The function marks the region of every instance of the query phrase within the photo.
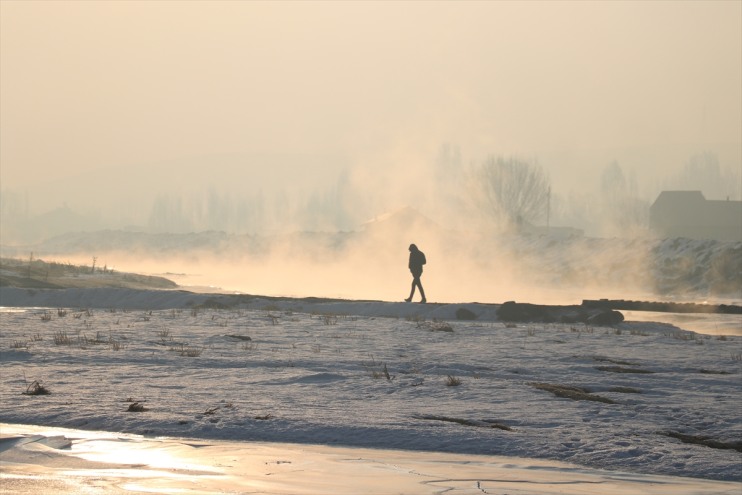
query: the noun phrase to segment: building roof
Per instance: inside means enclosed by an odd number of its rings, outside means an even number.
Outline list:
[[[692,202],[705,201],[705,198],[702,192],[698,190],[691,191],[662,191],[657,198],[652,206],[667,202],[680,202],[687,203]]]

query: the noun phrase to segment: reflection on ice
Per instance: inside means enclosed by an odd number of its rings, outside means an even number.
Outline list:
[[[706,335],[733,335],[742,336],[742,315],[736,314],[712,314],[690,313],[667,313],[639,311],[624,311],[623,312],[626,321],[655,322],[667,323],[683,329]]]
[[[20,495],[43,493],[167,493],[206,494],[227,492],[272,494],[335,495],[350,493],[383,494],[400,493],[425,495],[444,492],[453,495],[466,495],[485,492],[522,493],[541,495],[568,493],[575,494],[612,493],[616,494],[681,495],[713,493],[720,494],[735,493],[739,484],[698,479],[601,471],[553,461],[489,456],[341,448],[311,445],[185,441],[176,439],[146,438],[130,435],[113,437],[108,433],[71,430],[54,430],[72,439],[72,448],[60,450],[44,445],[44,441],[18,443],[7,449],[0,458],[2,487]],[[49,430],[42,427],[1,424],[2,435],[25,435]]]
[[[120,439],[110,440],[104,439],[102,440],[90,440],[73,444],[71,453],[79,458],[99,462],[111,463],[121,465],[131,465],[138,466],[145,465],[150,468],[163,469],[172,469],[180,471],[202,471],[217,472],[217,470],[200,464],[187,462],[183,455],[163,446],[164,444],[158,444],[156,449],[152,450],[152,443],[140,440],[126,440]]]

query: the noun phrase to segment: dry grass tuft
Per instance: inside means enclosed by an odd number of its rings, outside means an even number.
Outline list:
[[[332,325],[336,325],[338,321],[338,316],[334,314],[324,314],[320,316],[322,321],[324,325],[330,326]]]
[[[396,377],[392,375],[391,376],[388,370],[387,365],[384,363],[381,369],[382,370],[376,370],[372,371],[372,377],[377,379],[382,378],[386,378],[387,381],[391,381]]]
[[[462,381],[461,379],[452,375],[447,375],[446,381],[445,382],[446,386],[457,386],[461,385]]]
[[[506,431],[513,431],[513,429],[508,426],[493,420],[473,420],[443,416],[431,415],[423,415],[419,416],[413,416],[417,419],[450,422],[466,426],[500,429]]]
[[[186,344],[180,344],[172,349],[181,356],[186,357],[198,357],[203,353],[203,348],[190,347]]]
[[[621,393],[625,393],[640,394],[641,390],[631,387],[619,386],[615,386],[617,387],[613,387],[608,390],[610,392]]]
[[[161,342],[163,343],[174,340],[170,330],[166,328],[163,328],[158,330],[157,334],[160,339]]]
[[[147,411],[150,409],[144,407],[144,405],[138,402],[133,402],[128,406],[127,411],[128,412],[142,412]]]
[[[594,355],[593,360],[599,362],[606,362],[618,365],[634,366],[638,365],[635,363],[623,360],[604,357],[599,356],[595,356]]]
[[[47,395],[51,393],[48,389],[37,380],[35,380],[27,386],[26,391],[23,392],[23,395],[37,396],[38,395]]]
[[[432,332],[454,332],[452,325],[446,322],[435,320],[431,322],[421,322],[417,324],[417,328],[422,328],[428,330]]]
[[[696,435],[690,435],[672,431],[666,432],[658,432],[658,434],[677,439],[684,443],[704,446],[717,449],[730,450],[735,450],[738,452],[742,452],[742,441],[723,442],[706,436]]]
[[[574,400],[585,400],[605,403],[610,404],[616,404],[613,400],[590,393],[588,390],[582,388],[570,386],[537,382],[529,383],[532,387],[542,390],[550,392],[558,397],[567,398]]]

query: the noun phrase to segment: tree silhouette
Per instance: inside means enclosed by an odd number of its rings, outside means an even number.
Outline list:
[[[701,190],[706,199],[738,199],[742,191],[739,168],[729,167],[722,167],[716,154],[709,151],[704,151],[691,156],[685,165],[668,185],[668,187],[680,190]]]
[[[495,221],[506,227],[518,226],[525,222],[533,222],[541,217],[545,217],[548,203],[549,189],[549,179],[539,166],[516,158],[490,157],[477,170],[475,176],[478,192],[476,199],[480,206]]]

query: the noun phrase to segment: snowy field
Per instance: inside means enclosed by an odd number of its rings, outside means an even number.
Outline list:
[[[733,494],[742,479],[742,379],[742,337],[697,334],[668,324],[630,321],[614,327],[592,327],[581,324],[507,324],[497,321],[492,305],[423,305],[399,303],[256,299],[225,309],[196,308],[207,299],[180,291],[67,291],[86,305],[69,304],[65,309],[6,307],[0,312],[0,422],[119,432],[152,438],[163,437],[300,444],[526,458],[565,462],[593,469],[731,481]],[[480,316],[476,321],[456,321],[455,311],[463,306]],[[47,395],[26,395],[36,381],[51,393]],[[6,306],[21,294],[3,288],[2,303]]]

